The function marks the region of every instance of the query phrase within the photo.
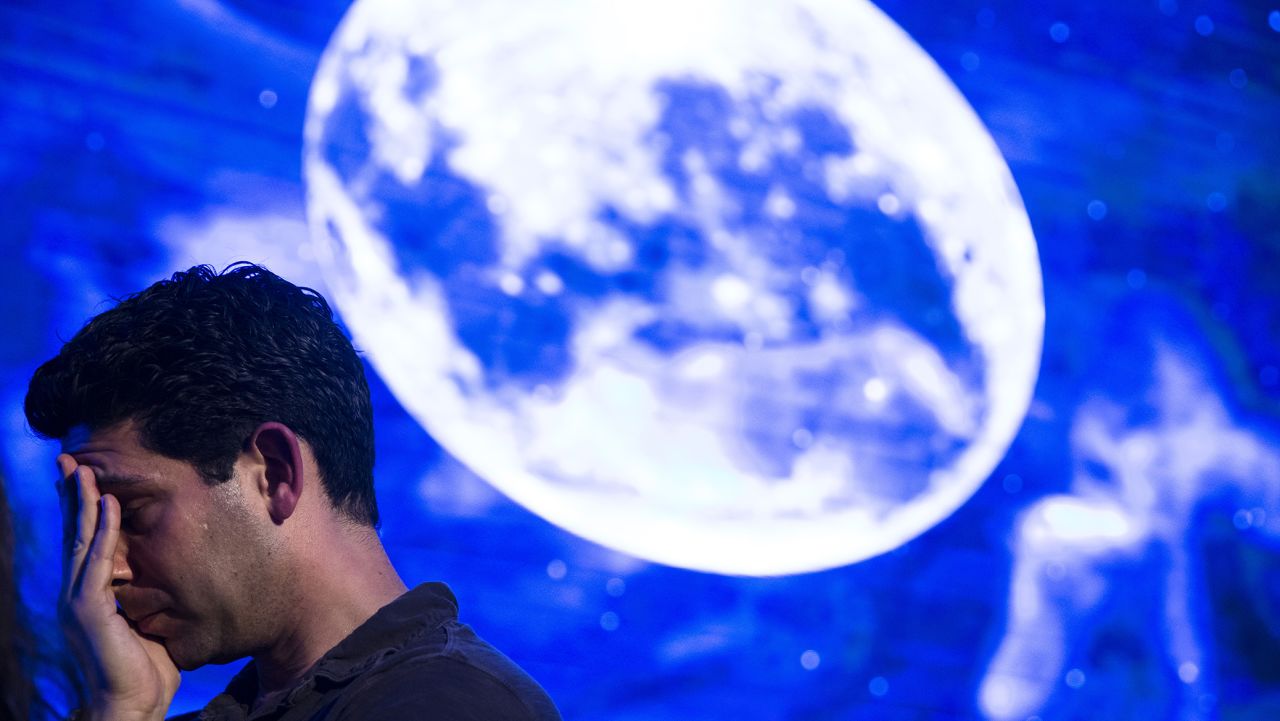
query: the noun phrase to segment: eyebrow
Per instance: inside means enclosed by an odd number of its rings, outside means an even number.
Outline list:
[[[109,487],[121,487],[123,488],[134,487],[146,484],[149,480],[143,476],[128,474],[103,474],[95,476],[96,483],[100,488],[104,486]]]

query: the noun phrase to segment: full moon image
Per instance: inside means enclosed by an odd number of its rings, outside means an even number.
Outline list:
[[[312,83],[305,129],[304,166],[310,226],[331,293],[357,343],[403,405],[447,451],[515,501],[572,533],[645,560],[716,573],[769,577],[832,568],[892,550],[938,524],[971,497],[1006,452],[1026,412],[1037,379],[1045,308],[1035,241],[1014,181],[995,143],[958,90],[909,36],[871,4],[860,0],[428,1],[358,0],[331,39]]]

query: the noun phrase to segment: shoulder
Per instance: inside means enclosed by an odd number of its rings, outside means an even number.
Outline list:
[[[560,721],[560,716],[549,696],[535,680],[498,650],[475,635],[467,625],[452,621],[436,629],[431,642],[411,645],[392,658],[370,670],[348,688],[333,715],[334,719],[380,718],[419,718],[448,721]]]
[[[560,715],[543,689],[529,676],[512,665],[518,673],[500,668],[482,668],[464,658],[441,654],[412,657],[370,672],[351,685],[335,709],[332,718],[341,720],[415,718],[450,721],[560,721]]]

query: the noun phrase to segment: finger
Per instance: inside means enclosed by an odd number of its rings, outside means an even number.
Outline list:
[[[77,502],[76,533],[68,555],[67,591],[72,591],[78,584],[78,579],[82,576],[85,559],[92,543],[99,520],[99,496],[92,471],[84,466],[78,466],[73,473],[75,493]]]
[[[120,508],[117,500],[113,495],[108,494],[101,497],[98,506],[97,521],[91,546],[85,561],[77,594],[102,590],[109,593],[115,555],[119,536]]]
[[[73,476],[77,463],[69,454],[60,454],[57,458],[57,464],[59,471],[59,479],[56,485],[59,498],[59,506],[62,522],[63,571],[65,579],[69,572],[71,551],[77,529],[78,503],[78,490]]]

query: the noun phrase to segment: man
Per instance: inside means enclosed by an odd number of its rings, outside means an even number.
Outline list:
[[[378,516],[372,484],[373,438],[370,399],[360,360],[321,296],[251,264],[237,264],[221,273],[202,265],[151,286],[91,320],[31,380],[24,410],[34,431],[63,443],[58,461],[68,539],[64,565],[63,616],[90,688],[82,719],[163,719],[179,683],[179,671],[249,656],[253,659],[199,715],[204,720],[309,719],[466,719],[540,721],[560,718],[553,704],[536,682],[456,619],[456,602],[445,585],[428,583],[407,592],[376,535]]]

